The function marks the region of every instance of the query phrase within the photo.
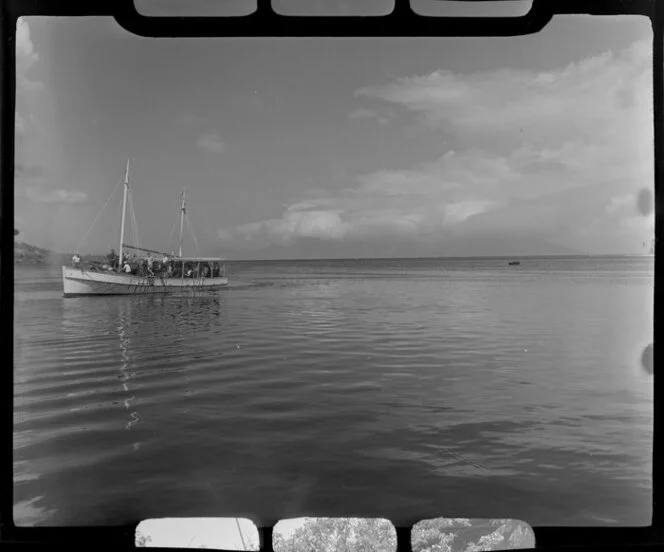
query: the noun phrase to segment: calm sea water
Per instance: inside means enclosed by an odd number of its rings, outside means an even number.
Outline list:
[[[652,258],[617,258],[530,258],[511,268],[505,259],[249,262],[228,264],[232,288],[204,298],[114,297],[62,298],[60,269],[17,268],[15,295],[15,517],[18,525],[74,525],[127,523],[150,517],[246,515],[264,521],[279,515],[372,513],[395,521],[436,516],[519,518],[533,525],[650,524],[653,404],[652,378],[640,366],[641,351],[652,339],[654,264]]]

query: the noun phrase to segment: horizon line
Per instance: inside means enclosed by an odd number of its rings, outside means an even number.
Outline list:
[[[532,259],[555,258],[578,258],[601,257],[654,257],[654,254],[622,253],[595,253],[591,254],[572,254],[540,255],[516,255],[512,256],[502,255],[497,256],[491,255],[446,256],[395,257],[337,257],[309,258],[305,257],[297,258],[274,258],[270,259],[262,258],[240,259],[226,258],[226,261],[233,261],[240,262],[249,261],[253,262],[290,261],[327,261],[331,260],[342,261],[367,260],[446,260],[469,259]]]

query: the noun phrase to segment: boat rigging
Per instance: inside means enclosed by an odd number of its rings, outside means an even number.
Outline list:
[[[186,198],[184,188],[181,194],[179,247],[177,256],[141,246],[138,236],[135,214],[129,182],[129,160],[127,160],[124,177],[119,253],[117,259],[112,251],[107,263],[91,261],[82,263],[77,253],[73,260],[74,267],[62,266],[64,296],[99,295],[127,295],[159,293],[164,294],[194,294],[218,290],[228,286],[228,279],[225,274],[224,257],[183,257],[183,237],[186,214]],[[137,246],[125,243],[126,214],[129,202]],[[109,198],[93,223],[94,226],[122,181],[119,181],[113,193]],[[192,235],[196,252],[198,248],[195,237],[187,219],[187,225]],[[90,233],[91,227],[83,238],[82,243]],[[162,258],[153,259],[153,254]],[[136,253],[147,253],[146,257]]]

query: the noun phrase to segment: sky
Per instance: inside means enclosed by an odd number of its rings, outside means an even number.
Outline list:
[[[185,228],[184,253],[244,258],[390,256],[537,254],[569,251],[594,254],[639,254],[654,235],[654,216],[651,208],[637,209],[654,187],[650,24],[645,18],[558,16],[539,34],[525,37],[409,39],[155,39],[135,37],[109,18],[25,18],[17,25],[16,222],[21,241],[60,252],[104,252],[119,245],[122,186],[127,157],[138,233],[129,224],[125,241],[168,252],[177,248],[180,193],[186,186],[190,230]],[[156,13],[173,1],[141,0]]]

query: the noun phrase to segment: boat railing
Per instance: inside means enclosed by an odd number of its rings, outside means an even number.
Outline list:
[[[157,258],[152,260],[152,266],[148,266],[149,259],[141,257],[131,257],[123,259],[123,264],[128,263],[131,268],[131,272],[126,272],[119,266],[113,266],[111,262],[102,258],[91,258],[82,260],[72,267],[95,272],[108,272],[121,275],[145,277],[152,275],[164,278],[178,278],[182,279],[189,278],[203,279],[210,278],[226,278],[225,258],[189,257],[174,257],[164,254],[164,259]]]
[[[186,278],[202,279],[211,278],[226,278],[226,272],[224,259],[220,258],[197,258],[193,257],[187,258],[178,257],[170,260],[176,268],[175,277],[179,277],[183,280]]]

